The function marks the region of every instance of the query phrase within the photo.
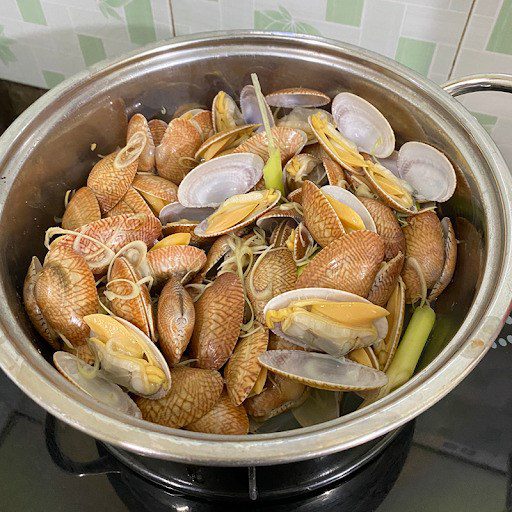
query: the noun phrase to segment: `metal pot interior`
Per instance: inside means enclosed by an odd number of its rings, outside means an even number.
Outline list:
[[[21,293],[25,272],[32,256],[44,257],[44,231],[63,215],[65,190],[82,187],[98,153],[106,155],[124,142],[127,120],[133,113],[140,112],[149,118],[157,117],[168,121],[176,109],[185,103],[199,103],[209,107],[215,94],[221,89],[236,97],[243,86],[250,82],[250,73],[257,72],[264,91],[299,85],[320,89],[333,98],[338,92],[348,90],[365,98],[383,112],[395,131],[399,144],[409,140],[427,141],[441,150],[450,158],[458,172],[458,184],[455,196],[440,208],[440,213],[452,217],[460,240],[458,269],[453,282],[437,302],[435,308],[438,318],[429,348],[423,356],[423,366],[436,357],[452,338],[470,310],[485,267],[488,249],[487,234],[488,224],[482,204],[482,190],[493,188],[489,164],[458,117],[456,110],[447,108],[447,101],[453,103],[440,89],[384,59],[350,48],[344,50],[316,40],[295,41],[288,37],[275,38],[250,36],[245,38],[224,36],[195,42],[190,40],[147,52],[80,76],[46,95],[16,126],[17,133],[10,132],[10,138],[0,140],[0,167],[3,171],[0,243],[0,279],[4,296],[1,315],[4,330],[17,349],[37,371],[46,373],[64,392],[69,393],[62,380],[31,347],[48,356],[24,312]]]

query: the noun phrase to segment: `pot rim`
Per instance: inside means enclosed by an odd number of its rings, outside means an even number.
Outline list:
[[[501,328],[508,313],[512,287],[507,278],[512,272],[512,179],[504,160],[491,138],[467,110],[436,84],[391,59],[358,47],[315,36],[297,36],[291,33],[248,31],[206,32],[177,38],[164,44],[160,42],[116,59],[104,61],[64,81],[30,106],[6,131],[0,139],[0,160],[17,143],[27,125],[60,97],[79,89],[81,85],[148,58],[224,42],[246,43],[265,42],[269,45],[294,45],[294,49],[349,55],[371,62],[405,78],[410,86],[419,87],[453,115],[462,126],[471,133],[481,153],[494,172],[492,177],[484,178],[495,184],[496,194],[482,186],[482,204],[487,222],[487,242],[486,265],[480,287],[467,316],[452,339],[436,359],[403,386],[376,403],[335,420],[299,430],[249,436],[222,436],[171,429],[117,413],[84,394],[65,379],[43,358],[18,326],[7,305],[5,283],[0,283],[0,365],[10,378],[28,395],[49,412],[74,427],[103,441],[146,456],[205,465],[268,465],[307,459],[347,449],[380,436],[402,425],[438,401],[465,377],[486,353]],[[0,206],[4,204],[19,164],[15,158],[6,168],[6,179],[0,190]],[[488,222],[489,218],[503,219],[500,228]]]

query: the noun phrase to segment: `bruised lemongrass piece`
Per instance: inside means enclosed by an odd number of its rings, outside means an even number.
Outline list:
[[[217,236],[232,231],[237,228],[245,226],[276,204],[280,197],[280,192],[272,190],[265,190],[263,191],[255,191],[245,194],[235,195],[224,201],[216,211],[196,227],[194,231],[196,235],[207,237],[212,236]]]
[[[160,352],[144,333],[128,322],[122,319],[99,314],[94,314],[83,318],[91,330],[90,345],[101,365],[108,379],[126,388],[132,392],[148,398],[157,399],[165,396],[171,384],[171,378],[168,365]]]
[[[383,372],[353,362],[345,359],[340,360],[326,354],[291,350],[270,350],[259,356],[259,362],[270,371],[282,376],[315,388],[337,391],[356,391],[380,388],[386,384],[388,380]]]
[[[319,112],[309,117],[309,123],[319,142],[333,160],[337,162],[343,167],[352,172],[358,172],[356,169],[367,165],[363,156],[359,154],[356,145],[343,137],[341,133],[337,131],[335,127],[326,114]]]
[[[356,295],[336,290],[317,288],[311,288],[286,292],[270,300],[264,309],[265,324],[276,334],[297,345],[325,352],[339,358],[354,349],[371,345],[386,337],[388,327],[386,318],[388,311]]]
[[[268,143],[268,151],[269,157],[263,169],[263,175],[265,182],[266,189],[279,190],[284,196],[284,189],[282,173],[281,156],[279,147],[275,145],[268,114],[266,107],[265,99],[262,93],[258,78],[256,74],[252,72],[251,77],[263,122]]]
[[[93,368],[81,361],[75,356],[66,352],[59,351],[54,353],[53,358],[54,364],[62,375],[85,393],[102,403],[110,407],[126,414],[140,418],[142,417],[140,410],[130,397],[117,385],[103,377],[100,373],[94,371],[94,377],[86,376],[90,370],[85,370],[86,375],[84,375],[84,367]]]
[[[380,157],[387,157],[393,152],[395,145],[395,138],[394,133],[389,123],[382,113],[369,102],[358,96],[348,92],[339,93],[333,100],[332,107],[332,114],[338,129],[345,137],[355,143],[359,150]]]

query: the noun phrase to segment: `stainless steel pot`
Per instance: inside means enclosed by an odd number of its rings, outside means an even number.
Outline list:
[[[457,101],[435,84],[391,60],[358,48],[318,38],[271,33],[240,32],[177,38],[170,43],[94,67],[57,86],[22,114],[0,139],[0,202],[1,206],[0,255],[0,365],[19,387],[55,416],[101,440],[152,457],[215,465],[266,465],[304,459],[347,449],[386,433],[421,413],[455,387],[486,353],[507,315],[511,294],[512,244],[512,178],[494,143],[476,121]],[[455,196],[441,210],[455,221],[459,241],[459,264],[453,283],[436,304],[438,322],[420,370],[407,384],[377,403],[334,421],[295,431],[240,437],[223,437],[170,429],[121,415],[88,398],[65,380],[40,353],[40,344],[24,312],[20,296],[23,278],[32,254],[44,255],[43,233],[63,211],[62,199],[66,190],[83,185],[97,152],[105,154],[124,141],[126,117],[138,110],[150,117],[166,112],[167,119],[179,104],[199,101],[208,105],[219,88],[234,93],[247,83],[251,72],[257,72],[265,91],[299,84],[317,88],[332,96],[347,89],[368,99],[387,115],[400,141],[415,140],[429,142],[446,153],[458,170],[458,186]],[[448,84],[447,89],[455,94],[478,89],[512,90],[512,78],[504,76],[484,77]],[[95,152],[88,149],[93,142],[97,145]]]

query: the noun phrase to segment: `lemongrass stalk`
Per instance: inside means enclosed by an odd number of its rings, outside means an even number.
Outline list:
[[[256,74],[252,72],[251,76],[263,122],[268,142],[268,147],[269,157],[263,169],[263,174],[266,188],[268,189],[279,190],[284,196],[283,172],[281,162],[281,157],[279,149],[275,144],[269,122],[268,115],[258,78]]]

